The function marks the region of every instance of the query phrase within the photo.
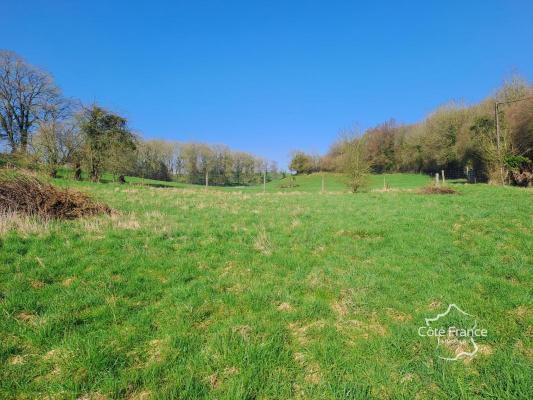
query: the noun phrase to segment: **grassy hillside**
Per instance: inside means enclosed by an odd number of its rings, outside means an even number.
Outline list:
[[[459,195],[431,196],[408,192],[371,192],[354,195],[343,193],[318,195],[320,176],[297,176],[298,186],[289,194],[270,182],[267,195],[244,190],[213,190],[59,181],[62,185],[76,187],[111,205],[118,214],[68,222],[1,219],[0,231],[0,398],[237,399],[495,398],[527,398],[533,391],[532,335],[533,231],[533,192],[519,188],[458,185]],[[479,352],[472,360],[449,362],[438,358],[436,339],[418,336],[418,328],[452,303],[458,304],[489,331],[479,342]],[[390,176],[390,186],[408,188],[424,184],[427,178],[418,176]],[[327,177],[327,191],[344,190],[332,175]],[[374,178],[373,187],[383,187],[382,176]]]
[[[324,178],[324,190],[327,192],[347,192],[348,188],[345,183],[343,176],[339,174],[327,173],[324,174],[316,173],[317,174],[290,176],[280,180],[269,182],[267,185],[267,191],[272,192],[296,192],[300,191],[307,192],[320,192],[322,187],[322,175]],[[430,179],[427,175],[415,174],[385,174],[381,175],[373,175],[369,176],[368,185],[368,189],[381,189],[384,185],[384,180],[389,187],[393,189],[411,189],[423,186],[429,183]],[[262,186],[253,187],[257,190],[262,190]]]
[[[267,192],[320,192],[322,188],[322,177],[324,177],[324,190],[327,192],[348,192],[348,188],[342,175],[333,173],[315,173],[307,175],[305,174],[267,182],[266,187]],[[384,181],[392,189],[412,189],[421,187],[431,182],[430,176],[419,174],[397,174],[370,175],[368,179],[367,190],[380,189],[384,187]],[[196,189],[203,189],[204,185],[197,185],[148,179],[129,176],[125,178],[129,184],[136,185],[143,185],[155,187],[166,187]],[[263,184],[259,185],[232,187],[210,186],[208,190],[259,192],[263,192]],[[65,180],[58,179],[54,181],[61,185],[69,185],[72,173],[61,169],[60,174]],[[109,174],[103,174],[102,183],[113,183],[113,177]],[[88,181],[86,185],[91,185]]]

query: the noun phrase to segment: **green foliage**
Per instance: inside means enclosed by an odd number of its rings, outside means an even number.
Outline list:
[[[262,182],[265,169],[267,169],[267,181],[278,175],[277,166],[274,162],[269,164],[264,160],[259,158],[249,153],[238,151],[233,151],[225,146],[194,143],[181,143],[177,146],[174,163],[180,167],[176,170],[176,177],[181,181],[194,184],[205,184],[206,176],[209,181],[209,185],[224,186],[242,186],[257,184]]]
[[[69,163],[75,162],[79,160],[83,144],[83,139],[76,125],[73,121],[52,121],[40,123],[37,131],[32,139],[31,146],[33,156],[44,165],[50,176],[55,177],[60,166]]]
[[[398,127],[393,119],[368,130],[365,135],[365,158],[370,162],[372,171],[376,173],[381,173],[395,171],[397,170],[396,148],[397,134]]]
[[[318,171],[316,164],[312,156],[308,155],[303,152],[298,151],[293,154],[291,161],[289,165],[289,170],[293,171],[297,174],[307,173],[307,174]]]
[[[35,158],[25,153],[17,152],[8,154],[6,153],[0,153],[0,168],[16,168],[34,170],[38,170],[40,167],[40,165]]]
[[[89,175],[92,181],[99,181],[102,174],[106,169],[115,174],[124,174],[133,167],[134,157],[134,152],[136,148],[136,137],[128,130],[126,119],[110,112],[98,106],[95,105],[83,110],[79,117],[79,121],[80,130],[84,138],[84,147],[83,160],[89,172]]]
[[[364,151],[364,144],[363,140],[356,138],[344,140],[342,147],[342,156],[341,161],[342,171],[345,176],[347,184],[352,192],[355,193],[359,191],[368,184],[368,178],[370,171],[370,165],[365,156]]]
[[[529,158],[522,156],[514,155],[510,155],[505,158],[504,161],[507,168],[512,171],[516,171],[521,169],[531,163],[531,161]]]
[[[478,182],[484,182],[496,179],[501,182],[501,165],[504,157],[516,155],[533,158],[533,114],[531,110],[533,87],[527,82],[516,78],[505,83],[495,96],[470,107],[453,103],[439,108],[419,123],[408,125],[399,125],[391,120],[367,130],[363,136],[365,140],[364,154],[373,171],[378,173],[399,171],[404,172],[421,172],[432,174],[444,170],[448,178],[462,178],[467,167],[473,171]],[[327,171],[342,171],[342,150],[339,143],[334,143],[328,153],[322,158],[321,163]],[[498,115],[500,124],[500,151],[497,147],[494,106],[496,101],[501,102]]]

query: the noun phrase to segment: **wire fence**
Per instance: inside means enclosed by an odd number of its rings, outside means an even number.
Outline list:
[[[450,167],[443,169],[438,170],[436,169],[428,172],[428,176],[436,179],[437,174],[439,181],[444,181],[448,180],[457,181],[462,181],[466,183],[475,183],[484,181],[484,175],[479,171],[471,167],[468,166],[464,167]]]
[[[215,173],[211,171],[206,174],[205,172],[201,172],[189,174],[176,175],[174,179],[180,182],[194,184],[212,186],[248,186],[257,185],[270,182],[281,177],[278,173],[266,171],[267,172],[258,172],[242,174],[236,174],[232,173],[228,174],[220,173]]]

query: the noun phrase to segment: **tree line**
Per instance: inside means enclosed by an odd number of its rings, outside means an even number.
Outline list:
[[[85,176],[92,181],[100,181],[104,173],[109,173],[120,182],[124,182],[126,175],[162,180],[176,180],[184,182],[217,185],[247,185],[262,182],[266,174],[267,181],[276,178],[279,174],[276,163],[265,160],[246,152],[234,151],[223,145],[173,142],[158,140],[144,140],[130,129],[127,119],[96,104],[86,106],[63,96],[49,74],[29,64],[17,54],[7,51],[0,51],[0,139],[10,150],[13,155],[29,162],[35,162],[45,167],[51,176],[56,176],[60,167],[70,165],[76,180]]]
[[[299,151],[294,153],[289,168],[298,173],[308,173],[320,171],[346,172],[346,154],[354,151],[349,147],[360,147],[363,158],[371,172],[377,173],[400,172],[411,172],[432,174],[443,171],[449,178],[463,178],[469,170],[469,178],[479,182],[502,182],[521,185],[533,185],[533,86],[523,79],[515,77],[509,81],[505,82],[495,94],[476,104],[467,106],[459,103],[451,103],[437,109],[420,122],[413,124],[401,124],[393,120],[389,120],[367,130],[361,134],[355,131],[343,133],[338,141],[331,146],[327,154],[320,156],[309,154]],[[498,103],[499,141],[496,129],[496,103]]]

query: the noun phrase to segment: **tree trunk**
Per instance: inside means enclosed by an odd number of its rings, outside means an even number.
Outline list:
[[[82,180],[81,179],[81,176],[82,172],[80,163],[76,163],[75,166],[75,172],[74,179],[78,181]]]
[[[22,130],[20,133],[20,149],[21,153],[25,154],[27,153],[28,137],[28,133],[26,130]]]
[[[98,182],[99,180],[99,175],[97,170],[93,164],[91,171],[90,178],[92,182]]]

